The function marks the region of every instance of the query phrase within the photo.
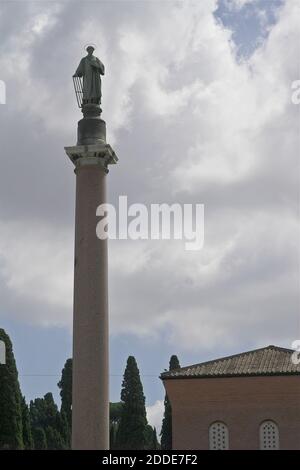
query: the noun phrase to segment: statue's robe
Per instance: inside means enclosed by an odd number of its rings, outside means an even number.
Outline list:
[[[83,104],[90,103],[101,103],[101,75],[104,75],[104,65],[97,57],[93,56],[87,56],[82,58],[78,67],[75,73],[76,76],[83,77]]]

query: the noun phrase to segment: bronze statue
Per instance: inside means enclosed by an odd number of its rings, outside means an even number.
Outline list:
[[[93,55],[94,50],[95,50],[93,46],[89,45],[86,49],[87,53],[88,53],[86,57],[82,58],[78,67],[73,77],[83,77],[83,86],[82,105],[91,104],[101,105],[101,75],[104,75],[105,71],[104,65],[98,58]]]

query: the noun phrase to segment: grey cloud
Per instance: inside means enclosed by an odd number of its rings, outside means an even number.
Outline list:
[[[61,244],[51,238],[52,231],[72,233],[74,220],[74,191],[75,179],[72,166],[64,153],[63,146],[75,143],[77,121],[80,117],[73,94],[71,76],[83,52],[83,42],[100,42],[97,52],[106,59],[107,73],[103,84],[104,90],[103,117],[107,120],[108,134],[121,161],[109,174],[109,198],[115,205],[120,194],[127,194],[129,202],[201,202],[206,206],[206,245],[203,252],[190,254],[157,242],[142,244],[131,242],[110,242],[110,280],[112,331],[116,334],[129,332],[138,335],[168,336],[170,342],[182,341],[182,348],[210,347],[223,337],[228,343],[275,340],[288,342],[295,332],[297,310],[296,213],[298,192],[297,161],[298,131],[295,125],[297,108],[283,104],[280,109],[272,108],[272,90],[264,96],[273,112],[268,116],[266,102],[254,104],[258,86],[268,86],[261,78],[254,83],[252,74],[246,75],[247,64],[237,64],[231,47],[227,42],[231,34],[216,25],[213,17],[214,3],[193,2],[190,7],[178,2],[84,2],[41,3],[21,2],[15,17],[13,5],[1,4],[3,41],[0,62],[8,87],[8,104],[1,108],[1,135],[0,216],[2,223],[22,222],[27,228],[34,222],[46,231],[49,226],[49,246],[56,250]],[[28,315],[28,321],[39,322],[37,312],[41,308],[48,322],[70,324],[70,307],[36,299],[16,300],[2,279],[2,300],[17,315]],[[279,89],[296,71],[296,66],[281,55],[275,42],[272,52],[250,60],[259,71],[258,76],[271,67],[273,55],[287,75],[276,75]],[[243,157],[256,165],[238,173],[236,179],[222,180],[221,164],[231,177],[229,163],[234,167],[234,158],[243,165]],[[38,34],[27,31],[35,15],[46,12],[52,17],[51,24]],[[201,145],[211,151],[216,163],[208,178]],[[292,41],[295,33],[279,29],[279,33]],[[239,91],[245,89],[245,101],[236,102]],[[202,35],[205,26],[210,37],[205,44]],[[130,269],[138,257],[143,258],[138,268]],[[29,65],[18,68],[23,56]],[[10,72],[16,60],[17,73]],[[269,35],[270,48],[276,40]],[[24,73],[24,89],[19,74]],[[48,263],[41,257],[36,264]],[[248,220],[249,233],[243,229]],[[236,148],[235,137],[242,148]],[[184,8],[185,16],[180,14],[180,8]]]

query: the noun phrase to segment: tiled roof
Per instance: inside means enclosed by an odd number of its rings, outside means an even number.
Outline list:
[[[160,375],[161,379],[192,378],[197,378],[246,376],[269,375],[300,375],[300,364],[293,364],[292,359],[293,350],[282,348],[271,345],[264,348],[254,350],[197,364],[170,371],[165,372]]]

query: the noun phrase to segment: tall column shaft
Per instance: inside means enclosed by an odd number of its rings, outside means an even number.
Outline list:
[[[109,401],[108,368],[108,295],[107,240],[99,240],[96,235],[96,208],[101,204],[106,202],[106,174],[103,168],[98,164],[85,163],[82,157],[80,165],[76,165],[76,209],[75,234],[74,300],[73,337],[73,385],[72,408],[72,449],[92,449],[101,450],[109,448]]]

